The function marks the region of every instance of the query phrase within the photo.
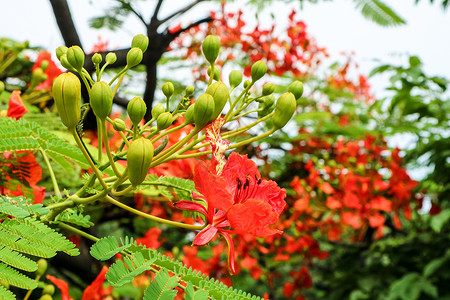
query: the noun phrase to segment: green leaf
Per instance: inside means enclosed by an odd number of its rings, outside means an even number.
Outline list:
[[[203,289],[195,291],[193,286],[191,282],[188,282],[186,286],[185,293],[185,300],[207,300],[209,295],[208,291]]]
[[[14,294],[1,285],[0,286],[0,299],[5,300],[15,300],[16,298]]]
[[[91,247],[90,254],[95,258],[102,261],[107,260],[111,258],[115,255],[121,251],[126,249],[133,245],[133,240],[131,237],[129,240],[127,236],[124,243],[120,246],[116,238],[111,236],[100,239]]]
[[[66,223],[70,223],[83,227],[88,228],[94,225],[95,224],[90,221],[90,216],[88,215],[83,215],[79,212],[73,209],[68,209],[58,215],[57,219],[58,221],[62,221]]]
[[[444,210],[443,210],[438,214],[434,216],[431,217],[431,220],[430,225],[435,232],[439,233],[444,226],[449,222],[450,218],[450,209],[446,209]]]
[[[395,26],[405,24],[407,23],[389,7],[384,3],[378,0],[354,0],[357,4],[356,7],[360,9],[363,16],[379,25],[384,26]]]
[[[132,281],[134,277],[150,269],[154,260],[146,260],[140,252],[136,252],[133,256],[129,257],[126,256],[121,260],[116,261],[109,269],[105,277],[112,286],[121,286]]]
[[[3,246],[2,248],[0,245],[0,261],[15,268],[30,272],[33,272],[37,270],[38,266],[36,262],[24,256],[19,253],[12,250],[8,248]]]
[[[35,289],[37,286],[37,282],[34,280],[20,273],[7,265],[0,262],[0,279],[5,282],[9,284],[26,290]]]
[[[433,297],[438,297],[438,292],[437,288],[429,281],[424,277],[417,273],[409,273],[391,284],[390,293],[390,298],[393,299],[414,300],[419,299],[421,292],[423,292]]]
[[[443,257],[438,258],[431,261],[424,267],[423,274],[425,277],[429,277],[432,275],[440,268],[450,259],[450,255],[448,255],[449,252],[446,253],[448,254]]]
[[[177,294],[177,290],[172,289],[178,284],[178,279],[175,275],[171,277],[166,269],[161,269],[156,275],[154,279],[150,284],[146,290],[144,294],[144,300],[173,300]]]

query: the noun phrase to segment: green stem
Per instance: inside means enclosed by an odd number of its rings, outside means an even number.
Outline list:
[[[108,135],[107,136],[106,124],[104,120],[102,120],[101,123],[101,128],[102,126],[104,144],[107,156],[111,166],[114,172],[117,177],[120,177],[121,175],[116,166],[111,153],[110,151]]]
[[[109,83],[110,87],[118,77],[125,73],[128,69],[127,65],[126,67],[125,65],[124,69],[123,69],[118,73],[116,75]]]
[[[120,196],[128,194],[130,191],[134,191],[136,188],[136,187],[131,185],[131,186],[128,187],[123,190],[122,190],[118,192],[117,193],[114,189],[112,192],[113,195],[116,196]]]
[[[252,82],[247,86],[235,100],[231,105],[229,110],[227,114],[226,114],[224,118],[225,118],[226,122],[230,121],[230,120],[233,116],[233,110],[236,105],[239,101],[249,90],[253,85],[254,83]]]
[[[97,160],[100,164],[102,161],[102,152],[103,154],[102,147],[103,141],[102,128],[101,121],[100,119],[96,117],[97,127],[98,146],[98,153]]]
[[[115,87],[113,91],[113,97],[114,97],[123,79],[125,75],[125,71],[120,77],[118,82]]]
[[[1,64],[0,69],[0,73],[1,73],[6,70],[6,68],[16,60],[17,56],[18,55],[14,54],[10,56],[5,62]]]
[[[46,165],[48,169],[49,173],[53,186],[54,191],[55,193],[56,199],[62,199],[61,193],[55,176],[53,169],[47,156],[44,150],[42,149],[40,149],[40,151],[44,159]]]
[[[95,165],[90,156],[84,147],[80,138],[77,133],[75,128],[73,128],[72,131],[74,138],[80,149],[87,160],[97,177],[104,189],[106,189],[108,188],[106,184],[103,180],[99,170],[98,169]]]
[[[106,196],[106,200],[112,204],[122,208],[139,216],[152,220],[169,225],[171,225],[191,230],[200,230],[204,228],[205,226],[194,225],[186,224],[169,220],[168,220],[151,215],[135,209],[124,204],[116,200],[109,196]]]
[[[75,233],[81,235],[81,236],[93,241],[96,242],[100,239],[83,231],[70,225],[60,222],[54,222],[54,224],[63,229],[65,229]]]

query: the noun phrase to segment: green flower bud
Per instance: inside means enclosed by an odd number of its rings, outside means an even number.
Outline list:
[[[48,294],[46,294],[42,295],[39,299],[40,300],[53,300],[53,297],[52,296]]]
[[[61,46],[57,48],[55,52],[56,52],[57,59],[60,60],[60,58],[63,54],[67,54],[68,47],[64,46]]]
[[[40,68],[44,71],[46,70],[49,65],[49,61],[47,60],[43,60],[41,63]]]
[[[206,59],[210,64],[214,64],[214,63],[218,56],[220,48],[220,41],[218,37],[213,35],[208,35],[203,42],[202,47],[203,53]]]
[[[213,96],[214,100],[214,106],[215,108],[211,120],[215,120],[221,113],[228,100],[229,96],[229,92],[227,86],[222,82],[219,81],[212,84],[207,88],[205,92],[210,95]]]
[[[40,81],[42,80],[44,75],[44,71],[40,68],[35,68],[32,73],[32,77],[36,80]]]
[[[294,93],[293,94],[297,100],[302,96],[303,92],[303,83],[297,80],[293,82],[288,86],[288,92]]]
[[[141,97],[135,97],[128,103],[127,107],[127,111],[130,118],[134,126],[137,126],[141,121],[145,115],[146,111],[147,111],[147,107],[144,101]]]
[[[126,129],[126,125],[124,121],[122,119],[116,118],[113,121],[113,126],[114,130],[119,131],[124,131]]]
[[[73,129],[77,124],[81,116],[80,108],[81,100],[81,84],[77,76],[70,72],[68,73],[64,73],[60,75],[54,80],[52,88],[53,96],[58,112],[62,122],[66,126],[70,129]]]
[[[163,104],[157,104],[152,108],[151,112],[152,116],[152,118],[157,119],[159,115],[165,112],[165,108]]]
[[[60,59],[61,65],[65,68],[69,70],[73,70],[74,68],[69,62],[67,58],[67,56],[68,55],[65,54],[61,55]]]
[[[112,52],[110,52],[106,55],[105,60],[105,62],[108,64],[114,64],[116,62],[117,58],[116,54]]]
[[[139,48],[144,52],[146,51],[149,43],[149,38],[146,36],[142,34],[138,34],[140,35],[137,35],[133,38],[131,46],[132,48],[136,47]]]
[[[243,76],[241,72],[237,70],[234,70],[230,72],[229,77],[229,81],[231,88],[237,87],[242,82]]]
[[[162,112],[157,118],[157,129],[159,130],[163,130],[171,126],[173,121],[173,117],[171,113],[169,112]]]
[[[251,81],[249,80],[245,80],[244,83],[244,88],[247,88],[250,84],[251,86]]]
[[[195,103],[191,105],[190,105],[186,111],[185,116],[184,124],[190,124],[194,123],[194,111]]]
[[[92,61],[94,65],[98,65],[102,62],[102,58],[101,54],[97,53],[95,53],[92,57]]]
[[[38,267],[35,273],[37,276],[41,276],[46,272],[47,268],[48,265],[47,260],[40,258],[37,262]]]
[[[102,81],[100,82],[96,82],[92,87],[90,93],[90,105],[94,113],[99,119],[104,120],[110,114],[113,102],[113,93],[110,86],[106,82]]]
[[[48,284],[43,288],[42,295],[53,295],[55,292],[55,286],[52,284]]]
[[[274,110],[275,106],[275,97],[273,94],[269,94],[271,95],[264,96],[260,99],[263,100],[259,103],[258,108],[262,110],[258,111],[258,117],[260,118],[265,116],[269,114]]]
[[[207,94],[204,94],[199,97],[195,103],[194,110],[194,118],[195,126],[199,128],[201,128],[207,124],[211,119],[213,115],[215,110],[214,99],[211,95]]]
[[[187,97],[193,94],[195,89],[194,86],[191,85],[191,86],[186,87],[185,92],[185,96]]]
[[[3,91],[5,90],[5,85],[3,81],[0,81],[0,94],[4,92]]]
[[[174,91],[174,87],[173,83],[169,82],[165,82],[167,83],[163,84],[162,89],[163,94],[168,98],[169,98],[173,95]]]
[[[220,69],[216,66],[214,66],[214,72],[213,79],[217,81],[219,81],[221,76],[221,74]],[[208,76],[211,76],[211,66],[209,66],[207,72]]]
[[[137,65],[142,61],[143,57],[143,53],[141,49],[136,47],[130,49],[127,55],[127,65],[130,69],[131,68]]]
[[[251,74],[252,82],[255,82],[263,77],[267,72],[267,66],[263,61],[259,60],[253,64],[251,70]]]
[[[73,46],[69,48],[68,47],[67,54],[66,52],[68,62],[78,71],[79,71],[83,68],[85,57],[85,55],[82,49],[78,46]]]
[[[273,93],[275,89],[275,85],[274,84],[269,82],[270,83],[266,83],[263,87],[262,94],[266,96],[267,95],[269,95]]]
[[[152,161],[154,150],[153,145],[151,141],[143,137],[132,141],[128,149],[127,156],[127,160],[128,174],[129,180],[133,186],[136,186],[143,182],[149,170]]]
[[[275,107],[275,111],[273,119],[273,125],[275,129],[279,129],[283,128],[292,117],[295,111],[296,107],[296,100],[294,95],[290,92],[286,92],[279,97],[276,103]]]

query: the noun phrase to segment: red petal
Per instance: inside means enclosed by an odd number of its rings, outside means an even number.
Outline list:
[[[211,241],[217,232],[218,230],[217,228],[211,225],[208,225],[208,226],[198,233],[196,237],[194,238],[193,245],[197,245],[201,246],[206,244]]]
[[[378,227],[383,225],[385,221],[385,219],[381,214],[377,213],[373,214],[368,217],[370,226],[374,228]]]
[[[20,96],[21,92],[16,90],[11,93],[9,101],[9,104],[6,116],[17,120],[17,119],[21,118],[24,114],[28,112]]]
[[[263,180],[258,186],[256,193],[252,198],[265,202],[269,203],[273,211],[279,215],[283,210],[286,204],[284,200],[286,196],[285,189],[281,189],[276,182],[269,180]]]
[[[96,300],[103,299],[104,294],[103,289],[103,284],[106,278],[105,277],[108,270],[108,267],[104,266],[94,281],[85,289],[83,293],[82,300]]]
[[[194,181],[196,189],[207,199],[208,205],[208,211],[214,208],[225,211],[227,211],[233,203],[232,197],[230,193],[225,189],[226,183],[224,179],[210,172],[204,164],[200,163],[195,169]]]
[[[191,201],[186,200],[183,200],[175,202],[172,204],[177,208],[185,210],[196,211],[201,213],[207,216],[207,211],[205,207],[199,203]]]
[[[63,280],[62,280],[50,275],[46,275],[47,280],[48,279],[56,286],[61,290],[62,300],[71,300],[72,298],[70,297],[68,284]]]
[[[325,193],[328,194],[332,194],[334,191],[333,187],[327,182],[323,182],[325,183],[320,184],[319,188]]]
[[[247,156],[241,155],[235,152],[232,152],[228,159],[228,161],[223,170],[221,175],[226,181],[226,186],[228,191],[233,195],[236,188],[237,178],[243,182],[249,177],[253,178],[257,177],[260,178],[260,174],[257,167],[256,163],[251,160],[247,158]]]
[[[229,270],[232,275],[236,274],[235,263],[235,250],[233,241],[228,233],[224,232],[221,232],[222,235],[225,239],[227,243],[228,247],[228,262]]]

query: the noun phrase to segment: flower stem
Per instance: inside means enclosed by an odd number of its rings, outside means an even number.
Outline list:
[[[110,153],[109,141],[107,133],[105,121],[102,121],[101,128],[102,126],[103,139],[106,152],[108,159],[113,170],[117,177],[120,177],[121,175],[116,166],[112,156],[111,151]]]
[[[52,182],[55,195],[58,200],[61,199],[62,199],[61,193],[56,179],[53,169],[47,156],[44,150],[42,149],[40,149],[40,151],[44,159],[46,165],[48,169],[50,177]]]
[[[54,224],[63,229],[65,229],[75,233],[81,235],[81,236],[93,241],[96,242],[100,239],[83,231],[70,225],[60,222],[54,222]]]
[[[116,200],[109,196],[106,196],[106,200],[112,204],[122,208],[139,216],[152,220],[169,225],[171,225],[191,230],[200,230],[204,228],[204,226],[194,225],[187,224],[168,220],[151,215],[138,210],[128,206]]]

